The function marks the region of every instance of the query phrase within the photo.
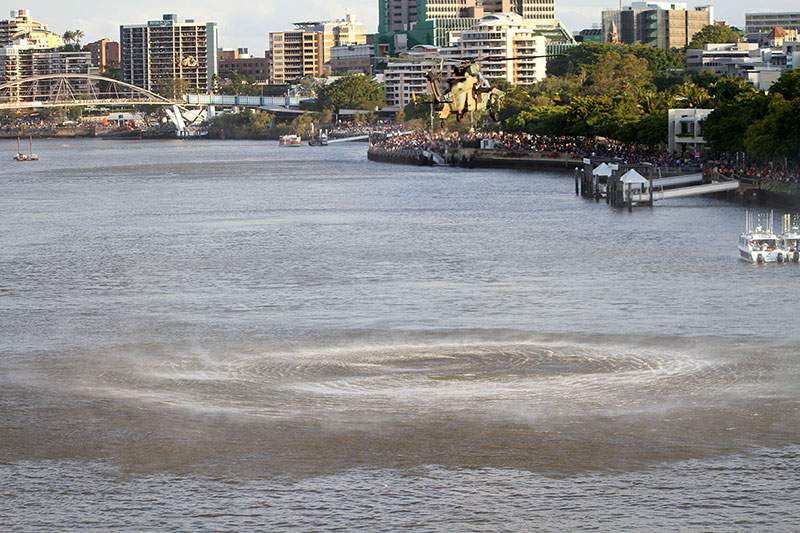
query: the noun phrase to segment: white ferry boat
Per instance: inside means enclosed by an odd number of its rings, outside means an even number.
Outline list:
[[[784,255],[778,248],[778,238],[773,231],[773,213],[756,215],[747,211],[746,220],[746,232],[741,235],[738,247],[740,259],[754,263],[777,262],[783,260]]]
[[[785,261],[800,262],[800,221],[798,215],[793,216],[786,213],[783,218],[783,231],[778,240],[778,247]]]
[[[300,146],[302,141],[301,137],[296,135],[285,135],[281,137],[279,142],[280,146]]]

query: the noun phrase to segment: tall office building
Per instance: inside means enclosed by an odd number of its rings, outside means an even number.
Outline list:
[[[750,33],[770,32],[774,27],[781,27],[788,29],[800,30],[800,11],[796,12],[771,12],[749,13],[745,13],[746,27],[746,31]]]
[[[689,10],[686,3],[651,1],[634,2],[621,10],[603,10],[602,15],[604,41],[629,43],[638,42],[655,46],[662,49],[681,48],[689,45],[695,35],[705,26],[714,23],[714,11],[712,6],[702,6]]]
[[[214,77],[218,70],[217,51],[218,45],[217,26],[214,22],[200,23],[189,20],[180,23],[176,14],[164,14],[162,20],[150,21],[146,24],[121,26],[120,31],[121,57],[121,72],[123,81],[154,92],[167,80],[180,79],[187,83],[187,89],[191,91],[206,91],[213,88]]]

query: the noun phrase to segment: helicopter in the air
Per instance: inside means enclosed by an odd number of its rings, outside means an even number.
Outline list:
[[[500,102],[505,93],[499,89],[491,86],[489,82],[480,71],[480,64],[491,62],[504,62],[552,57],[553,56],[530,56],[508,57],[491,56],[445,60],[441,58],[438,70],[433,68],[424,76],[428,82],[433,99],[430,104],[443,125],[450,115],[454,115],[459,122],[464,118],[476,112],[486,109],[492,121],[499,121]],[[452,74],[448,78],[443,77],[444,64],[453,67]],[[414,103],[417,104],[417,94],[412,94]]]

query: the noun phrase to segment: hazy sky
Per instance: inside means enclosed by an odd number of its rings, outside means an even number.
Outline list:
[[[29,9],[35,19],[48,24],[52,30],[61,33],[68,29],[82,29],[86,35],[84,43],[104,37],[119,40],[119,25],[144,23],[148,20],[159,19],[163,13],[176,13],[181,19],[190,18],[200,21],[211,21],[219,23],[220,45],[227,48],[248,47],[253,54],[262,55],[268,44],[268,32],[291,29],[291,23],[298,21],[342,18],[348,9],[367,25],[369,32],[377,29],[377,0],[296,0],[292,1],[196,0],[161,1],[147,0],[92,2],[81,2],[58,0],[25,0],[18,4],[6,4],[0,15],[4,19],[12,9]],[[620,5],[617,0],[556,0],[557,15],[572,32],[599,23],[601,9]],[[710,1],[689,2],[689,6],[712,4],[716,6],[716,18],[743,27],[745,11],[787,11],[800,10],[797,0],[769,0],[754,7],[754,3],[743,0],[726,0],[714,3]]]

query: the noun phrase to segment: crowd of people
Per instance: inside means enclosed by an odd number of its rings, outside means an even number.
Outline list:
[[[376,146],[389,150],[424,150],[442,152],[446,147],[451,150],[466,146],[478,147],[483,139],[492,139],[495,150],[503,150],[518,156],[561,157],[575,159],[590,158],[594,160],[605,160],[630,165],[650,165],[658,169],[668,170],[679,167],[684,170],[703,172],[714,169],[722,175],[739,179],[744,178],[763,179],[796,184],[800,183],[800,169],[782,168],[772,165],[730,165],[665,151],[657,151],[605,138],[550,136],[498,132],[432,133],[418,131],[389,137],[375,142]],[[395,128],[390,133],[398,133],[403,128]]]
[[[329,135],[345,137],[346,136],[350,137],[378,133],[393,134],[398,133],[404,130],[403,126],[391,121],[386,121],[380,120],[370,123],[359,123],[354,121],[338,120],[328,132]]]
[[[719,167],[719,172],[724,175],[738,179],[746,179],[767,180],[787,183],[800,184],[800,169],[779,168],[773,165],[723,165]]]

